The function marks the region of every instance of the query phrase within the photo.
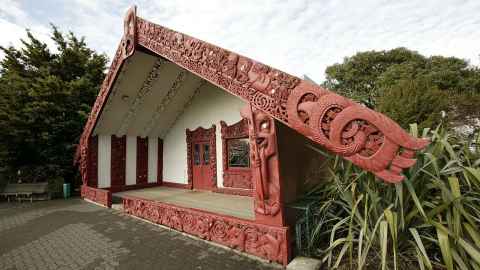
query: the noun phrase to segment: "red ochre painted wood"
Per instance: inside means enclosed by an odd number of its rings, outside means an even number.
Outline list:
[[[158,183],[162,183],[163,181],[163,140],[159,138],[158,141],[158,149],[157,168],[157,181]]]
[[[82,185],[81,188],[81,197],[102,205],[106,207],[110,208],[112,203],[112,195],[110,191],[108,190],[91,187],[90,187],[86,185]]]
[[[137,160],[136,171],[136,183],[139,184],[147,184],[148,180],[147,181],[148,175],[148,138],[145,138],[137,137],[137,155],[136,162]]]
[[[118,137],[112,134],[111,139],[111,187],[120,186],[125,186],[126,170],[126,136]]]
[[[289,260],[289,232],[287,227],[270,226],[257,224],[251,221],[212,213],[200,210],[180,207],[165,203],[129,196],[123,198],[123,208],[126,213],[145,219],[154,223],[160,224],[188,234],[254,255],[272,261],[277,262],[286,266]]]
[[[89,142],[88,163],[86,167],[87,167],[88,175],[88,185],[92,187],[97,187],[98,185],[98,136],[94,136]]]
[[[152,23],[136,16],[136,7],[128,11],[124,21],[124,35],[115,55],[83,132],[80,142],[80,169],[85,183],[87,181],[86,166],[88,151],[88,142],[119,70],[126,58],[132,55],[137,47],[143,47],[165,58],[221,88],[247,101],[254,107],[292,128],[331,152],[342,156],[365,170],[370,171],[385,181],[394,183],[403,180],[401,171],[415,164],[414,151],[424,148],[430,142],[412,137],[393,121],[387,117],[316,85],[243,56],[192,37]]]

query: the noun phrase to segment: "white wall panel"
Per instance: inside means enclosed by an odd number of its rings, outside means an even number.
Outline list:
[[[151,137],[148,138],[148,183],[153,183],[157,182],[157,178],[158,158],[158,138],[156,137],[149,138]]]
[[[111,181],[111,135],[99,135],[98,138],[98,188],[105,188],[110,187]]]
[[[201,89],[199,94],[195,96],[192,102],[165,136],[163,149],[163,174],[165,182],[188,183],[187,162],[186,128],[193,130],[200,126],[204,128],[210,128],[214,123],[216,126],[217,176],[217,185],[223,186],[222,149],[220,120],[224,120],[228,125],[241,121],[240,110],[246,104],[242,100],[214,86],[210,86]]]
[[[126,145],[126,185],[135,185],[136,183],[136,171],[137,141],[137,137],[135,136],[127,136]]]

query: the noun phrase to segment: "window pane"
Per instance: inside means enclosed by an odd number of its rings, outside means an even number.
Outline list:
[[[210,155],[209,148],[209,144],[204,144],[203,155],[204,164],[206,165],[209,164]]]
[[[194,165],[200,165],[200,146],[199,144],[195,144],[194,147]]]
[[[249,145],[249,141],[246,137],[245,139],[231,139],[227,141],[228,155],[228,166],[231,167],[250,167]]]

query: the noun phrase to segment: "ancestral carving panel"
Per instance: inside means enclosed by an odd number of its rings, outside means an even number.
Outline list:
[[[283,224],[282,210],[282,205],[280,199],[280,184],[276,128],[274,119],[264,112],[255,108],[250,105],[248,105],[241,110],[241,116],[247,120],[249,133],[252,170],[252,174],[255,188],[255,210],[257,219],[270,224]]]
[[[203,211],[177,207],[172,205],[162,203],[138,198],[129,197],[123,199],[123,208],[126,213],[149,220],[149,221],[169,227],[179,231],[187,233],[209,241],[214,242],[276,262],[286,265],[288,261],[288,240],[287,236],[288,230],[286,227],[281,227],[261,225],[241,219],[231,218],[207,213]]]

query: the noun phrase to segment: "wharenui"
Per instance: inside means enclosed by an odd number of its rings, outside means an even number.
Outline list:
[[[326,158],[321,153],[326,152],[343,157],[359,167],[374,174],[380,182],[396,183],[403,180],[402,171],[416,164],[415,152],[425,147],[429,141],[412,137],[396,123],[387,117],[319,86],[286,73],[239,54],[156,24],[138,17],[135,6],[128,11],[124,20],[124,33],[84,129],[77,152],[77,158],[83,181],[81,197],[108,207],[117,202],[124,212],[173,229],[284,265],[291,259],[294,242],[295,215],[291,213],[288,206],[300,198],[321,180]]]

